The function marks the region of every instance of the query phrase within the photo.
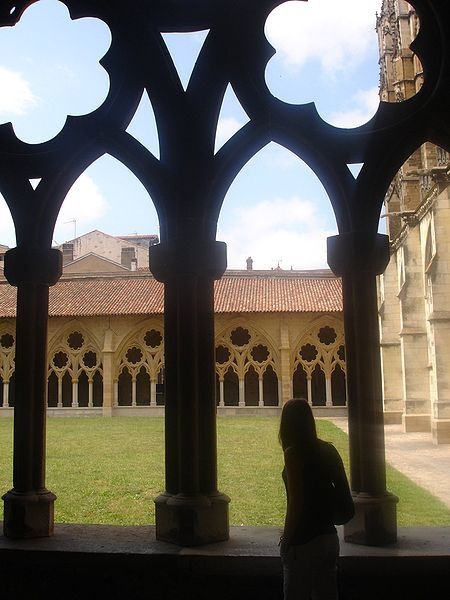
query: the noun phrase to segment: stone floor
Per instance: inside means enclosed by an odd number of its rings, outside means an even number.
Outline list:
[[[432,444],[430,433],[403,433],[401,425],[385,425],[386,461],[419,485],[428,490],[450,508],[450,444],[436,445]],[[335,418],[331,420],[344,431],[348,430],[346,418]]]
[[[142,599],[169,600],[282,600],[281,566],[277,544],[279,528],[232,527],[230,541],[196,548],[183,548],[156,541],[154,526],[141,527],[57,525],[54,538],[14,541],[0,536],[0,597],[17,599],[28,596],[34,600],[79,599],[138,600]],[[341,531],[341,555],[339,561],[340,600],[396,600],[403,598],[410,600],[427,600],[433,597],[450,598],[450,528],[400,528],[398,543],[385,548],[366,547],[343,543]],[[444,595],[435,595],[442,590]]]

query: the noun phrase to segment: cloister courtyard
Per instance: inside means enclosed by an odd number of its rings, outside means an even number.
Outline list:
[[[56,494],[55,521],[61,523],[145,525],[155,523],[153,499],[164,489],[164,419],[160,417],[70,418],[49,418],[47,428],[47,464],[49,484]],[[281,479],[282,455],[277,439],[278,417],[230,417],[218,418],[219,482],[221,489],[231,497],[230,510],[230,524],[241,526],[282,526],[285,506],[285,497]],[[450,508],[395,469],[388,465],[388,489],[399,497],[398,514],[399,526],[450,526]],[[12,457],[12,418],[0,418],[0,455],[2,459],[0,482],[2,491],[9,489]],[[329,421],[320,419],[318,423],[319,435],[335,445],[343,457],[348,470],[348,439],[346,434]]]

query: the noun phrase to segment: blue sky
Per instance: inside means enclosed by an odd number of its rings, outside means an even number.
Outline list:
[[[315,102],[320,115],[335,126],[348,127],[360,125],[372,117],[378,105],[378,56],[374,14],[381,9],[381,0],[310,0],[306,2],[286,2],[271,14],[266,24],[266,36],[277,52],[268,65],[265,78],[273,95],[289,103]],[[70,20],[66,7],[56,0],[40,0],[26,11],[16,28],[0,28],[0,123],[11,121],[18,137],[32,144],[49,140],[60,131],[68,114],[86,114],[99,106],[107,95],[110,78],[98,62],[108,49],[111,39],[107,25],[95,19]],[[218,238],[228,243],[228,263],[230,268],[245,268],[245,257],[252,255],[255,268],[290,267],[301,269],[326,267],[326,237],[336,232],[334,217],[325,191],[310,169],[292,154],[272,143],[250,161],[234,182],[225,200],[219,223]],[[158,233],[157,217],[151,201],[139,181],[122,165],[106,155],[91,166],[72,188],[62,208],[54,236],[56,244],[75,237],[75,222],[77,236],[96,228],[111,234]],[[173,34],[164,36],[182,80],[185,84],[207,33],[199,32],[192,34]],[[215,145],[220,146],[247,121],[247,117],[230,87],[224,100]],[[150,103],[145,96],[128,130],[158,156],[157,130]],[[14,230],[4,201],[0,196],[0,243],[15,246]]]

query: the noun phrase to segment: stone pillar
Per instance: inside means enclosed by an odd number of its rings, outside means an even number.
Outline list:
[[[449,242],[450,220],[450,186],[439,194],[434,207],[434,223],[436,250],[426,274],[428,293],[428,319],[430,358],[431,367],[430,372],[432,409],[431,428],[433,444],[450,444],[450,372],[449,368],[450,360],[450,314],[449,305],[450,283],[450,246]]]
[[[402,423],[402,416],[404,412],[404,404],[402,384],[403,378],[401,354],[400,333],[401,326],[400,319],[400,302],[398,296],[398,277],[396,255],[391,255],[390,261],[384,273],[379,277],[379,311],[381,358],[382,362],[384,415],[385,424]]]
[[[238,389],[239,393],[239,397],[238,404],[241,407],[245,407],[245,379],[243,379],[239,378],[239,384],[238,382],[239,387]]]
[[[4,381],[3,384],[3,407],[5,408],[9,408],[9,381]]]
[[[350,542],[368,545],[383,545],[395,542],[397,538],[396,511],[397,498],[386,491],[386,475],[381,370],[377,302],[376,275],[384,271],[389,259],[389,245],[387,236],[376,234],[372,237],[366,232],[351,232],[328,238],[328,263],[335,274],[342,277],[346,350],[351,487],[355,503],[355,516],[345,527],[345,539]]]
[[[156,279],[165,283],[165,377],[166,393],[165,416],[165,457],[166,491],[156,499],[156,539],[183,545],[196,545],[225,540],[229,538],[228,509],[229,498],[217,490],[216,406],[215,395],[214,298],[214,280],[220,278],[226,267],[226,245],[219,242],[190,239],[188,244],[184,239],[171,244],[163,243],[150,248],[150,268]]]
[[[113,406],[119,406],[119,383],[117,379],[114,380],[114,384],[113,393],[114,393],[113,400]]]
[[[311,406],[313,405],[312,392],[312,378],[310,374],[308,372],[307,379],[307,398],[308,402]]]
[[[152,378],[151,377],[150,384],[150,406],[152,407],[156,407],[157,403],[156,398],[157,398],[156,391],[156,380]]]
[[[225,406],[224,395],[224,379],[221,377],[219,380],[219,405],[220,407],[224,407]]]
[[[58,376],[58,395],[57,406],[58,408],[62,408],[63,406],[63,391],[62,376]]]
[[[77,408],[79,406],[78,399],[78,380],[76,380],[78,379],[72,380],[72,402],[71,404],[73,408]]]
[[[112,416],[112,408],[117,405],[115,393],[116,382],[114,380],[114,352],[115,348],[114,337],[114,333],[110,328],[105,331],[102,353],[103,377],[103,405],[102,412],[103,416],[110,417]]]
[[[281,322],[280,335],[281,340],[280,349],[281,377],[281,396],[279,404],[282,405],[292,397],[292,385],[291,362],[291,354],[289,334],[289,329],[285,322]]]
[[[401,348],[404,413],[402,419],[405,432],[430,431],[430,416],[431,412],[429,378],[429,363],[424,299],[425,295],[419,231],[419,227],[409,226],[408,233],[402,252],[404,256],[405,280],[399,291],[401,326],[400,334]]]
[[[333,406],[332,397],[332,388],[331,379],[330,377],[326,377],[326,405],[327,407],[331,407]]]
[[[264,404],[263,383],[263,378],[261,375],[258,380],[258,391],[259,395],[258,406],[263,408]]]
[[[90,378],[88,380],[88,407],[92,408],[93,406],[93,380],[94,379]]]
[[[5,275],[10,284],[17,287],[16,354],[16,394],[14,418],[13,488],[4,495],[4,533],[7,537],[20,539],[48,536],[53,534],[55,495],[45,488],[46,397],[47,373],[47,335],[49,286],[56,283],[62,273],[62,255],[60,251],[52,249],[28,248],[17,247],[5,253]]]
[[[137,404],[136,397],[137,399],[137,384],[136,377],[134,374],[132,377],[132,405],[134,408]]]

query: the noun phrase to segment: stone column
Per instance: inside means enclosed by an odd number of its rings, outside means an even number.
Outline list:
[[[9,408],[9,381],[4,381],[3,384],[3,407],[5,408]]]
[[[346,350],[351,487],[355,503],[356,516],[345,526],[345,539],[350,542],[368,545],[384,545],[397,540],[396,511],[397,498],[386,491],[386,475],[381,371],[376,279],[376,275],[383,272],[389,260],[389,244],[387,236],[376,234],[372,237],[366,232],[351,232],[328,238],[328,263],[335,274],[342,277]]]
[[[157,406],[156,395],[156,380],[153,378],[151,378],[150,383],[150,405],[151,407],[155,407]]]
[[[408,235],[402,248],[404,256],[405,280],[399,291],[401,327],[400,331],[404,412],[402,419],[405,432],[430,431],[431,408],[429,378],[429,362],[424,298],[425,297],[419,227],[409,226]]]
[[[258,404],[259,407],[263,407],[264,406],[264,402],[263,383],[263,378],[261,375],[258,380],[258,393],[259,397]]]
[[[331,407],[333,406],[332,395],[332,390],[331,377],[326,377],[326,405],[327,407]]]
[[[225,406],[224,395],[224,380],[222,376],[219,380],[219,405],[220,407],[224,407]]]
[[[46,397],[47,373],[47,337],[49,286],[56,283],[62,273],[62,255],[60,251],[52,249],[28,248],[19,247],[9,250],[5,255],[5,275],[10,284],[17,287],[16,364],[16,395],[14,415],[14,437],[13,488],[4,495],[4,533],[7,537],[20,539],[48,536],[53,534],[55,495],[45,488]]]
[[[217,491],[217,471],[214,322],[214,279],[220,278],[226,267],[226,245],[219,242],[189,239],[170,244],[163,243],[150,248],[150,268],[156,279],[165,283],[165,371],[166,393],[165,416],[165,451],[166,491],[156,499],[156,539],[183,545],[196,545],[229,539],[228,511],[229,498]]]
[[[313,405],[312,390],[312,378],[311,374],[308,373],[307,376],[307,398],[308,402],[311,406]]]
[[[280,342],[281,340],[280,348],[281,382],[281,395],[279,404],[282,405],[292,397],[292,385],[291,362],[291,353],[289,335],[289,327],[282,321],[280,329]]]
[[[72,399],[71,406],[76,409],[79,405],[78,400],[78,379],[74,379],[73,381],[72,379]]]
[[[403,377],[401,356],[400,331],[401,327],[400,320],[400,302],[398,296],[398,277],[396,255],[391,255],[390,261],[384,273],[379,279],[379,311],[381,358],[382,362],[384,415],[385,424],[401,423],[404,410],[404,405],[402,385]]]
[[[93,380],[94,379],[90,378],[88,380],[88,407],[92,408],[93,406]]]
[[[58,408],[62,408],[63,406],[63,393],[62,376],[58,376],[58,395],[57,406]]]
[[[115,335],[112,329],[108,328],[105,332],[102,353],[103,377],[103,403],[102,412],[103,416],[112,417],[112,408],[116,405],[115,400],[114,362],[115,342]]]
[[[239,378],[238,383],[239,398],[238,403],[239,407],[245,407],[245,379],[243,378],[244,379]]]

